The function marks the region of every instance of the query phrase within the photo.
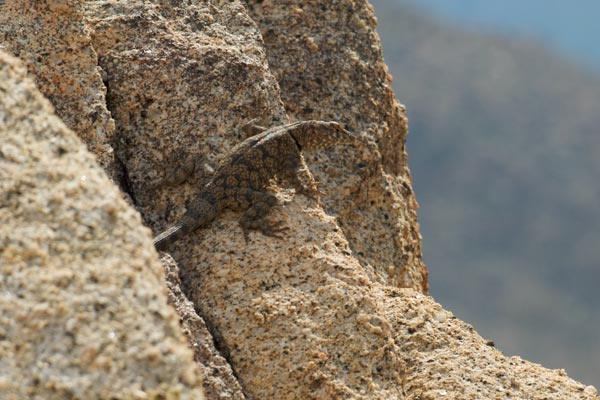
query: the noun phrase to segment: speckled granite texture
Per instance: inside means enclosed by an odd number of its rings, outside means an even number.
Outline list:
[[[427,296],[427,272],[422,260],[414,197],[404,144],[408,126],[403,108],[393,97],[370,5],[364,0],[302,1],[115,1],[27,1],[7,0],[0,16],[0,48],[23,58],[41,91],[54,103],[58,115],[76,132],[139,211],[143,222],[157,233],[178,219],[208,173],[200,166],[214,162],[252,132],[251,124],[270,126],[300,119],[336,120],[369,139],[365,146],[339,147],[310,155],[306,160],[325,193],[322,205],[284,186],[270,188],[281,202],[269,216],[291,228],[283,240],[252,232],[246,243],[238,223],[239,213],[225,212],[209,226],[176,243],[163,259],[171,302],[180,316],[180,329],[175,329],[171,308],[165,308],[167,285],[138,214],[128,208],[80,145],[62,146],[62,128],[42,129],[25,118],[0,128],[10,141],[0,143],[1,205],[0,250],[6,293],[4,307],[10,312],[2,324],[0,370],[0,391],[63,390],[56,382],[75,382],[69,389],[75,398],[104,398],[107,388],[119,393],[142,382],[192,398],[200,375],[208,399],[417,399],[464,398],[599,399],[595,389],[573,381],[563,373],[499,353],[470,326],[457,319]],[[42,275],[36,265],[49,254],[73,259]],[[107,312],[129,333],[113,344],[111,323],[100,318]],[[187,165],[199,166],[189,179],[165,184],[177,169]],[[31,152],[21,137],[42,139],[47,150],[43,157]],[[47,369],[35,380],[19,352]],[[191,353],[180,347],[183,330],[200,368],[190,368]],[[36,168],[24,184],[15,162]],[[78,375],[89,360],[102,360],[100,369]],[[63,164],[77,148],[78,174]],[[69,307],[47,307],[60,294]],[[141,321],[154,321],[151,332]],[[118,349],[132,356],[123,360]]]
[[[199,387],[200,376],[178,327],[176,313],[167,304],[163,270],[152,248],[148,229],[143,227],[138,214],[123,201],[120,193],[81,142],[53,113],[52,106],[39,92],[21,64],[0,51],[0,399],[145,399],[149,398],[202,399]]]
[[[267,1],[248,1],[249,11],[262,32],[272,73],[276,76],[281,88],[281,96],[288,114],[295,119],[330,119],[342,121],[350,130],[367,133],[375,145],[358,153],[350,148],[311,155],[307,161],[316,178],[322,182],[327,193],[325,209],[329,213],[336,216],[355,256],[372,280],[388,285],[412,288],[427,293],[427,272],[421,258],[421,243],[416,217],[417,203],[415,199],[404,145],[407,132],[407,122],[403,107],[395,99],[390,85],[391,79],[383,60],[379,39],[375,31],[375,18],[371,6],[365,1]]]
[[[188,300],[183,292],[179,274],[179,268],[170,255],[164,253],[161,258],[166,274],[166,279],[169,292],[169,302],[176,310],[180,317],[182,330],[194,352],[194,358],[200,367],[204,382],[205,395],[208,399],[239,400],[246,399],[230,365],[225,358],[221,356],[215,346],[212,336],[205,322],[197,313],[192,302]]]
[[[107,108],[101,70],[98,66],[97,57],[90,39],[90,30],[83,18],[83,2],[78,0],[64,0],[30,1],[6,1],[0,12],[0,49],[15,55],[25,62],[39,89],[52,102],[58,117],[83,140],[106,172],[115,179],[117,175],[113,150],[110,143],[113,139],[115,127]]]

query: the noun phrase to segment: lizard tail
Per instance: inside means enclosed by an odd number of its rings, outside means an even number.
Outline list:
[[[163,250],[172,243],[197,229],[206,225],[215,219],[219,210],[217,206],[213,194],[205,191],[199,194],[197,198],[192,202],[180,221],[155,237],[152,242],[157,250]]]
[[[153,243],[157,250],[165,250],[169,245],[175,241],[185,233],[184,224],[179,223],[172,226],[166,230],[155,237],[154,236]]]

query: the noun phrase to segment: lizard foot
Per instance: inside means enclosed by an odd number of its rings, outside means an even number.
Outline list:
[[[296,193],[298,194],[302,194],[314,200],[321,206],[323,206],[323,203],[321,199],[321,196],[326,196],[327,194],[328,193],[321,191],[318,187],[314,186],[316,187],[303,187],[296,189]]]
[[[255,221],[241,221],[240,224],[244,235],[244,239],[247,244],[248,240],[248,235],[250,230],[256,230],[260,231],[263,235],[280,239],[284,239],[285,236],[281,234],[289,231],[289,227],[283,226],[283,221],[273,222],[275,223],[269,222],[263,219]]]

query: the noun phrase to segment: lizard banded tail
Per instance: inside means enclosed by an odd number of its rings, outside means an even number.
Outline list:
[[[170,227],[166,230],[158,235],[153,239],[153,244],[157,250],[165,250],[168,246],[186,233],[184,228],[184,224],[180,222]]]
[[[206,226],[215,219],[219,211],[217,207],[215,199],[213,195],[202,191],[192,203],[179,222],[157,235],[153,240],[153,244],[157,250],[164,250],[172,243],[199,228]]]

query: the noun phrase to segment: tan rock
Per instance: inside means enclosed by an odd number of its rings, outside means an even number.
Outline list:
[[[326,399],[349,398],[374,399],[477,399],[500,398],[563,399],[567,398],[598,399],[595,389],[572,380],[561,371],[553,371],[515,357],[507,358],[495,349],[470,326],[459,320],[427,296],[410,289],[399,289],[372,282],[357,260],[347,254],[348,244],[332,218],[305,199],[296,199],[275,213],[295,229],[285,241],[272,240],[257,234],[245,246],[240,235],[230,233],[237,230],[235,215],[227,215],[206,231],[203,241],[180,261],[186,269],[184,276],[190,298],[203,312],[220,336],[220,349],[227,353],[248,398],[292,399]]]
[[[269,1],[249,2],[249,12],[262,30],[271,69],[280,84],[283,102],[292,119],[333,119],[344,123],[352,131],[366,133],[373,142],[373,146],[357,150],[341,149],[308,157],[309,166],[326,191],[326,211],[336,216],[354,254],[372,280],[389,285],[412,288],[427,293],[427,271],[421,259],[421,243],[416,216],[417,203],[415,199],[404,145],[407,132],[406,118],[403,107],[397,103],[390,86],[391,78],[383,61],[379,39],[375,31],[375,18],[371,6],[365,1],[340,1],[326,2],[313,0],[286,2]]]
[[[0,398],[5,399],[146,399],[155,396],[172,399],[201,399],[199,376],[178,327],[175,313],[167,305],[162,269],[152,248],[148,230],[141,226],[139,214],[128,206],[78,138],[54,115],[50,103],[38,92],[23,65],[0,51]]]
[[[215,222],[216,227],[208,230],[203,240],[182,263],[184,270],[184,280],[191,300],[205,312],[205,316],[222,336],[220,347],[227,353],[248,398],[300,399],[363,398],[402,398],[402,374],[406,368],[387,325],[381,316],[383,312],[377,298],[371,292],[375,287],[357,261],[347,253],[348,244],[333,217],[325,215],[312,201],[296,197],[275,213],[277,218],[284,219],[287,225],[295,228],[285,240],[273,240],[258,234],[251,234],[251,239],[245,246],[242,235],[230,232],[238,230],[233,214]]]
[[[0,50],[4,50],[17,56],[26,63],[28,69],[33,75],[40,90],[52,103],[58,116],[83,140],[108,174],[115,180],[119,175],[115,163],[111,142],[114,134],[114,123],[106,107],[105,90],[102,80],[102,72],[98,65],[97,57],[90,40],[90,31],[83,18],[82,0],[48,0],[44,1],[16,0],[7,0],[0,11]]]
[[[207,377],[205,387],[210,398],[301,399],[577,398],[598,399],[595,389],[570,380],[562,371],[552,371],[517,358],[506,358],[473,330],[427,297],[427,272],[421,260],[415,201],[405,154],[406,117],[391,91],[370,5],[364,0],[257,2],[221,1],[86,1],[76,18],[91,30],[91,42],[110,89],[106,97],[116,124],[115,152],[127,174],[123,186],[135,201],[148,225],[158,231],[179,218],[204,176],[199,166],[218,158],[247,135],[246,123],[273,125],[293,119],[335,119],[371,139],[369,146],[341,147],[306,157],[312,171],[323,184],[325,207],[284,187],[273,188],[282,203],[269,217],[281,220],[292,229],[283,241],[252,233],[247,244],[237,223],[240,214],[227,211],[213,223],[175,244],[171,254],[181,270],[183,293],[179,288],[174,261],[165,257],[172,302],[178,310],[184,330]],[[153,284],[163,278],[154,268],[150,274],[144,268],[157,265],[147,239],[132,211],[119,211],[113,225],[127,224],[129,234],[109,249],[91,250],[89,242],[45,241],[77,256],[91,252],[104,261],[102,272],[116,262],[139,265],[138,272],[129,274],[129,280],[164,296]],[[144,348],[147,362],[161,365],[175,360],[159,351],[156,335],[139,342],[118,342],[125,349]],[[132,300],[131,319],[154,316],[158,327],[172,326],[172,315],[151,302],[144,308]],[[79,354],[80,363],[97,362],[101,369],[130,364],[86,347]],[[196,178],[172,182],[173,170],[190,165],[197,168]],[[88,220],[86,235],[106,232],[110,218]],[[188,365],[184,361],[171,370],[156,369],[156,377],[168,382]],[[72,331],[91,326],[70,317],[65,325]],[[88,191],[113,191],[99,178]],[[43,292],[30,303],[37,310],[48,295]],[[82,196],[82,183],[72,187],[74,203]],[[45,205],[32,202],[31,215],[38,215]],[[35,322],[42,325],[55,320],[42,314]],[[32,253],[26,245],[15,245],[12,251]],[[19,234],[34,244],[37,232]],[[118,296],[113,293],[108,307],[119,307]],[[117,293],[124,283],[107,279]],[[15,363],[14,382],[24,375]],[[56,14],[68,12],[39,2]],[[118,249],[138,245],[125,255]],[[208,328],[216,344],[204,337]],[[67,309],[65,316],[79,315]],[[148,365],[135,365],[145,372]]]
[[[194,352],[194,358],[200,367],[203,378],[203,385],[207,399],[223,399],[240,400],[245,398],[239,383],[226,359],[220,355],[213,342],[213,337],[204,321],[197,313],[192,302],[188,300],[182,290],[182,286],[179,276],[179,269],[172,257],[164,253],[161,260],[166,272],[166,278],[169,291],[169,303],[174,306],[179,315],[183,331]]]
[[[178,6],[169,1],[98,2],[87,2],[87,18],[94,32],[92,39],[101,67],[107,74],[109,104],[117,125],[115,151],[126,171],[129,192],[148,224],[158,231],[178,218],[184,212],[184,199],[188,199],[196,192],[202,173],[176,187],[161,184],[186,158],[214,164],[215,158],[239,142],[246,135],[238,128],[255,120],[266,126],[285,118],[276,82],[269,71],[259,33],[239,1],[222,2],[200,1]]]
[[[569,378],[563,370],[550,370],[517,357],[507,357],[493,347],[493,342],[480,337],[473,327],[459,320],[428,297],[407,289],[401,290],[384,288],[377,293],[385,310],[384,318],[389,321],[394,340],[408,368],[402,378],[405,397],[409,399],[503,399],[600,399],[594,386],[586,386]]]

